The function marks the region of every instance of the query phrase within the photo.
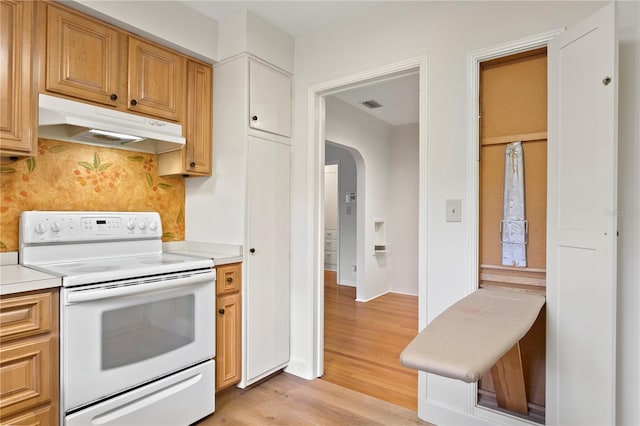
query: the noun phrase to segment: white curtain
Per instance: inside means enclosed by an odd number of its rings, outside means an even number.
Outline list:
[[[524,180],[523,155],[522,143],[518,141],[508,144],[505,150],[503,217],[501,225],[502,253],[502,265],[523,267],[527,267],[526,249],[528,225],[525,219]]]

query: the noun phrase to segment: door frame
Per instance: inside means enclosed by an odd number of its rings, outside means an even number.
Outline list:
[[[528,38],[471,52],[467,56],[468,117],[467,122],[469,131],[467,145],[468,158],[467,171],[467,197],[469,205],[467,212],[466,225],[468,238],[467,257],[470,266],[468,280],[467,295],[478,289],[479,283],[478,271],[479,265],[479,147],[480,128],[479,117],[480,63],[487,61],[548,46],[548,42],[565,30],[559,29]],[[478,385],[475,383],[468,386],[467,404],[473,416],[497,423],[504,420],[505,414],[477,405],[477,397]],[[520,419],[521,424],[531,424],[530,422]],[[518,421],[516,417],[509,416]]]
[[[419,221],[418,227],[419,241],[418,245],[419,313],[419,330],[426,326],[427,262],[427,125],[428,110],[427,81],[428,57],[424,55],[331,80],[309,87],[307,92],[308,106],[308,123],[307,138],[311,143],[308,156],[308,192],[313,195],[309,199],[311,215],[309,224],[312,234],[309,243],[309,249],[313,280],[312,290],[314,302],[313,327],[313,360],[312,371],[314,378],[323,376],[324,360],[324,295],[323,276],[324,248],[323,243],[324,221],[324,189],[325,97],[334,94],[354,88],[368,85],[403,75],[418,68],[419,78]]]

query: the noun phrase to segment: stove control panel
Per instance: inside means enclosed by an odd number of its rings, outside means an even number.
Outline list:
[[[160,216],[157,212],[75,212],[53,211],[23,211],[20,216],[20,233],[21,243],[28,244],[120,240],[151,239],[160,239],[162,235],[162,228]]]

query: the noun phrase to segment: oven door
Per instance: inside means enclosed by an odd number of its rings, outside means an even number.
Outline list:
[[[198,272],[178,273],[141,280],[131,280],[94,286],[62,288],[62,388],[65,413],[69,411],[166,375],[215,356],[215,315],[212,311],[215,307],[215,271],[211,269]]]

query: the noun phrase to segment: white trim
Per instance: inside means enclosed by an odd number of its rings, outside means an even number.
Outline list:
[[[560,29],[531,37],[471,52],[467,55],[468,119],[468,135],[467,150],[468,154],[467,177],[467,190],[468,208],[466,208],[467,259],[470,261],[470,265],[466,291],[468,295],[478,288],[479,248],[479,133],[479,67],[482,62],[547,46],[548,42],[564,30]],[[493,422],[504,416],[501,412],[498,418],[487,415],[487,409],[477,406],[477,384],[469,387],[467,405],[469,412],[475,416],[488,418]],[[528,421],[517,419],[515,424],[532,424]]]
[[[421,56],[317,84],[308,89],[307,140],[311,142],[307,160],[307,192],[313,195],[308,198],[308,211],[313,213],[309,215],[307,224],[309,230],[307,263],[311,272],[313,284],[312,296],[314,300],[312,328],[313,338],[313,377],[320,377],[323,373],[324,306],[322,282],[323,259],[320,255],[322,251],[323,200],[321,167],[324,167],[324,99],[327,95],[390,78],[396,74],[403,75],[412,69],[418,68],[420,75],[420,87],[419,112],[420,116],[419,135],[420,156],[419,209],[419,281],[421,288],[419,292],[419,322],[426,325],[426,305],[427,283],[426,265],[427,253],[427,188],[426,184],[427,146],[426,120],[427,116],[427,70],[428,60],[427,56]]]

